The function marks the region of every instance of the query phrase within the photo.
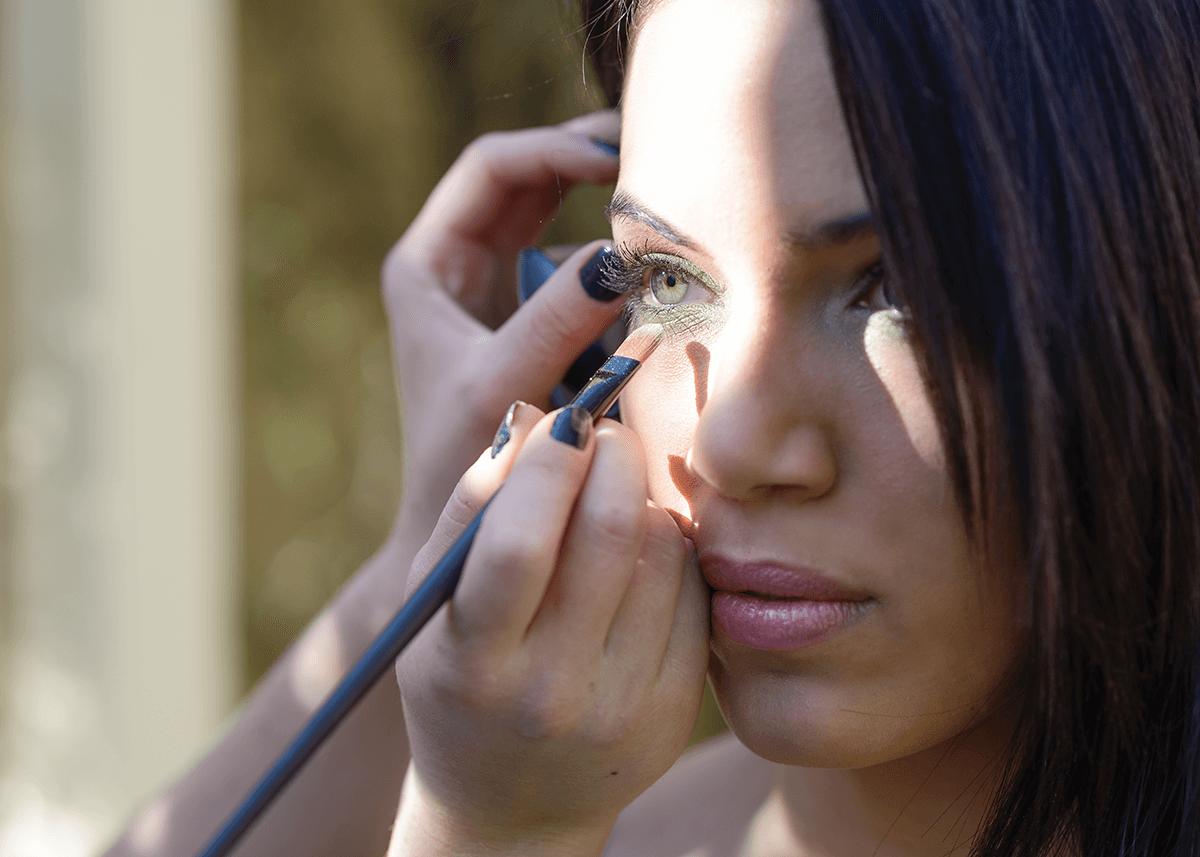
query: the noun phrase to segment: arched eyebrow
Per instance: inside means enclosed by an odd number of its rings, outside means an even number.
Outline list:
[[[875,232],[874,220],[870,211],[851,214],[823,222],[810,229],[787,233],[783,238],[788,244],[806,249],[823,249],[849,243],[867,237]],[[628,191],[617,189],[605,210],[605,215],[611,224],[616,219],[629,219],[645,224],[671,242],[686,249],[695,249],[696,243],[650,209]]]
[[[681,233],[662,218],[654,213],[631,194],[618,188],[606,208],[604,213],[610,224],[616,219],[628,219],[643,223],[674,244],[687,249],[694,249],[696,244]]]

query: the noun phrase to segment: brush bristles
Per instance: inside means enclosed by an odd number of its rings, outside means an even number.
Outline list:
[[[648,323],[634,330],[622,343],[617,349],[614,355],[643,362],[653,353],[663,339],[664,329],[660,323]]]

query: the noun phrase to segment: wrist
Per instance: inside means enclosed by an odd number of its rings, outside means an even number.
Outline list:
[[[399,808],[387,857],[433,857],[437,855],[460,857],[598,857],[602,852],[612,828],[611,823],[595,828],[564,829],[560,827],[521,831],[502,830],[496,827],[483,828],[460,819],[428,790],[410,763],[404,782]]]

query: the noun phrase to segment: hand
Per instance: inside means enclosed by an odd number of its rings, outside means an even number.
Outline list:
[[[594,433],[584,420],[582,450],[551,435],[555,417],[526,404],[514,415],[512,438],[495,460],[486,451],[459,483],[430,540],[414,562],[409,587],[416,587],[499,483],[507,479],[485,515],[454,598],[415,639],[396,665],[413,756],[392,853],[432,853],[431,841],[457,854],[518,852],[583,853],[600,849],[618,813],[672,765],[687,744],[698,711],[708,656],[708,593],[688,546],[669,514],[646,499],[645,463],[640,443],[628,428],[605,419]]]
[[[613,141],[619,136],[619,118],[614,111],[601,111],[552,127],[484,135],[467,147],[435,189],[415,221],[390,252],[382,271],[383,291],[391,328],[400,392],[405,450],[404,500],[400,514],[423,543],[459,476],[492,434],[509,404],[517,399],[544,403],[573,360],[621,315],[621,301],[605,303],[590,298],[579,285],[579,271],[605,242],[592,242],[568,258],[532,300],[516,311],[515,273],[518,250],[536,242],[567,192],[578,183],[612,183],[617,176],[617,160],[592,143],[589,138]]]

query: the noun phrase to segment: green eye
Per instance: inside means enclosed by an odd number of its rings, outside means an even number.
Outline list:
[[[646,277],[646,282],[651,294],[656,301],[663,305],[671,305],[680,303],[686,295],[689,287],[688,281],[674,272],[662,267],[653,267],[648,269]]]

